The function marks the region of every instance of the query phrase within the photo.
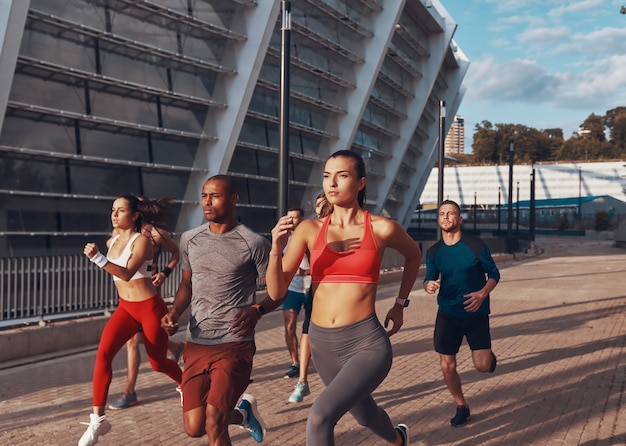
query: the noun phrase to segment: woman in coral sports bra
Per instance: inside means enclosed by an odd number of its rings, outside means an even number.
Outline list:
[[[371,394],[386,377],[392,365],[392,351],[389,337],[398,331],[403,323],[403,312],[416,279],[421,261],[421,253],[417,245],[400,225],[389,219],[371,214],[364,209],[366,181],[364,161],[358,154],[350,151],[337,151],[325,163],[323,182],[324,193],[333,210],[328,217],[302,221],[294,231],[292,219],[283,215],[272,231],[272,247],[266,279],[269,296],[276,300],[282,298],[307,249],[310,253],[313,299],[309,337],[310,348],[315,366],[326,387],[313,404],[309,413],[306,432],[306,445],[327,446],[334,445],[334,426],[348,410],[359,423],[394,446],[407,446],[409,442],[408,426],[401,424],[394,427],[388,415],[372,398]],[[384,326],[392,325],[387,333],[378,319],[375,310],[376,293],[382,253],[386,247],[394,249],[406,257],[398,297],[386,316]],[[284,255],[283,250],[292,230],[291,239]]]
[[[78,446],[90,446],[96,444],[99,436],[107,433],[112,428],[105,414],[105,406],[112,375],[112,361],[119,350],[139,329],[139,325],[143,327],[145,349],[152,368],[167,375],[179,385],[183,374],[177,363],[167,358],[168,335],[161,327],[160,320],[168,311],[166,304],[160,296],[152,282],[153,247],[149,238],[141,234],[142,223],[158,225],[163,216],[153,212],[154,208],[148,199],[141,201],[135,196],[129,195],[118,198],[114,201],[111,212],[111,220],[115,234],[107,241],[108,255],[102,254],[94,243],[86,243],[83,253],[95,264],[113,276],[113,280],[120,298],[119,305],[103,329],[95,361],[93,380],[93,409],[87,429],[79,441]]]

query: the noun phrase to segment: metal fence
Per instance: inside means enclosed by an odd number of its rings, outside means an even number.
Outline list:
[[[96,266],[83,255],[22,257],[0,258],[0,329],[33,324],[44,324],[57,320],[108,314],[116,308],[119,300],[111,275]],[[180,282],[181,274],[180,267],[176,267],[160,289],[161,296],[167,301],[172,301]],[[387,250],[383,257],[381,269],[386,270],[397,268],[402,265],[403,259],[395,250]],[[258,285],[259,289],[264,289],[264,284],[260,279]],[[159,266],[160,270],[165,264]]]
[[[119,298],[110,274],[97,267],[83,255],[22,257],[0,258],[0,328],[19,325],[26,325],[35,323],[44,324],[50,321],[78,317],[85,317],[108,313],[117,306]],[[176,268],[162,287],[161,295],[168,300],[174,297],[180,278],[180,268]]]

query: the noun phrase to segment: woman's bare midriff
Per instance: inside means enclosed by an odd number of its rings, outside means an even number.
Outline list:
[[[315,325],[326,328],[330,328],[346,326],[363,320],[375,313],[375,304],[377,284],[343,283],[321,283],[313,286],[314,297],[311,316],[311,320]]]
[[[120,281],[114,282],[119,296],[125,300],[131,302],[140,302],[151,298],[156,294],[154,286],[152,284],[151,279],[145,278],[128,281],[130,282]]]

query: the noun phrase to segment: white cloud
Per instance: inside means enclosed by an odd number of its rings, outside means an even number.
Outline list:
[[[622,54],[626,53],[626,28],[607,27],[585,33],[576,33],[563,40],[554,50],[554,54],[575,54],[586,55],[590,59],[597,58],[599,55]]]
[[[515,103],[542,104],[557,108],[563,107],[573,109],[587,110],[601,108],[609,109],[617,105],[622,105],[626,96],[626,55],[619,54],[597,61],[581,72],[550,72],[544,67],[532,60],[515,59],[504,62],[497,62],[491,57],[478,61],[473,61],[465,79],[467,89],[466,100],[490,103],[506,102]]]
[[[567,14],[578,14],[584,12],[588,13],[593,12],[598,9],[604,9],[606,6],[605,0],[584,0],[576,2],[569,2],[565,5],[559,6],[550,10],[548,13],[549,16],[554,17],[560,17]]]
[[[542,17],[538,17],[534,15],[504,15],[506,16],[501,16],[489,23],[487,29],[493,33],[498,33],[510,31],[513,28],[520,25],[524,25],[545,26],[546,20]]]
[[[539,0],[485,0],[485,3],[489,4],[493,4],[495,8],[495,12],[505,13],[509,13],[512,11],[522,11],[526,9],[531,6],[540,4],[545,3],[545,1]]]
[[[626,98],[626,55],[620,54],[602,60],[592,66],[588,70],[581,73],[576,73],[569,76],[570,83],[568,88],[560,98],[565,104],[573,107],[578,106],[591,106],[596,107],[601,104],[616,105],[624,105],[624,98]],[[607,109],[612,108],[610,105]]]
[[[493,40],[492,39],[491,44],[492,46],[498,48],[505,48],[511,45],[511,41],[505,38],[497,38]]]
[[[555,89],[554,81],[544,68],[538,65],[535,61],[515,59],[502,63],[496,62],[491,56],[482,61],[473,61],[465,78],[468,89],[467,97],[473,100],[482,100],[487,102],[508,101],[536,102],[541,100],[545,92]]]
[[[532,27],[519,34],[518,39],[522,43],[544,48],[547,46],[560,42],[566,41],[572,35],[569,29],[565,27],[548,27],[534,28]]]

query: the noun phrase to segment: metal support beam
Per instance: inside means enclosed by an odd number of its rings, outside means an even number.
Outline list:
[[[439,142],[438,177],[438,208],[443,201],[444,183],[445,145],[445,116],[446,112],[445,107],[445,101],[441,100],[439,102],[440,121],[439,124],[439,134],[438,138]],[[441,240],[441,231],[437,228],[437,240]]]
[[[291,22],[291,3],[288,1],[282,1],[281,5],[282,11],[281,40],[281,82],[280,97],[281,101],[280,116],[280,135],[279,158],[278,210],[278,218],[286,214],[288,203],[288,176],[289,154],[289,113],[290,105],[289,101],[290,97],[289,89],[290,83],[290,44]]]

